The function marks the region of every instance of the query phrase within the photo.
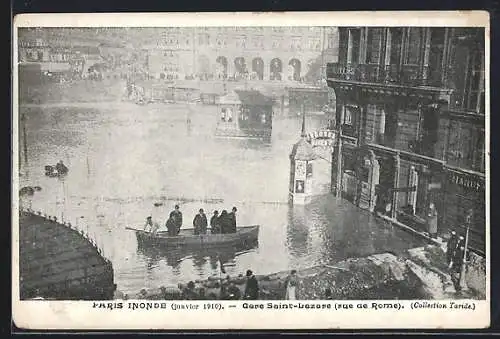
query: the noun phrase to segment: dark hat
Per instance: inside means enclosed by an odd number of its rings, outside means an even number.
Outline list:
[[[248,277],[252,275],[253,274],[252,270],[247,270],[246,273],[247,278]]]
[[[214,210],[213,214],[214,212],[214,214],[218,214],[218,210]]]
[[[148,216],[147,219],[152,219],[152,216]]]
[[[237,208],[235,207],[232,208],[233,211],[237,211]]]

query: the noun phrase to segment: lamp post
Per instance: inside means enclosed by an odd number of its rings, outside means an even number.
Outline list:
[[[462,292],[468,290],[468,288],[465,275],[466,275],[467,253],[468,248],[469,234],[470,226],[472,221],[473,211],[474,210],[470,209],[467,214],[466,219],[466,232],[464,250],[462,261],[462,265],[461,269],[459,285]]]

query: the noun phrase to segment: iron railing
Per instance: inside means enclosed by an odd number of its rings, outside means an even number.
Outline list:
[[[328,63],[326,72],[329,79],[336,79],[350,81],[355,81],[373,83],[390,84],[394,84],[410,86],[428,86],[439,87],[442,85],[440,79],[433,78],[429,80],[429,71],[427,67],[420,68],[418,65],[387,65],[383,66],[376,64],[331,63]]]

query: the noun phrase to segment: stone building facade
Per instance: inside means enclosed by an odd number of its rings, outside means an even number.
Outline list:
[[[464,234],[467,211],[474,210],[469,244],[479,252],[484,252],[485,240],[485,87],[484,72],[485,42],[484,28],[364,27],[340,27],[339,32],[339,62],[327,65],[327,85],[335,90],[337,103],[336,125],[339,135],[333,156],[332,177],[332,190],[338,195],[349,199],[359,206],[388,216],[425,231],[431,203],[438,209],[438,233],[445,234],[452,228]]]
[[[289,80],[297,81],[311,77],[316,77],[325,63],[336,61],[338,36],[336,28],[326,27],[253,27],[178,27],[155,29],[145,28],[144,34],[147,38],[143,45],[148,54],[148,68],[151,76],[156,78],[179,79],[199,78],[204,79],[220,79]]]

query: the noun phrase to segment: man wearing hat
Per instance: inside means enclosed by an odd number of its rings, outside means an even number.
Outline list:
[[[253,300],[257,300],[259,296],[259,289],[258,282],[256,278],[251,270],[247,270],[246,274],[247,280],[245,288],[244,297],[244,299]]]
[[[206,234],[207,228],[207,219],[203,209],[200,209],[198,214],[195,217],[193,221],[194,233],[194,234],[198,235],[199,234]]]
[[[216,209],[213,213],[213,215],[211,218],[210,222],[211,232],[212,234],[216,234],[221,233],[221,231],[219,221],[219,215],[217,210]]]
[[[182,213],[180,210],[179,205],[175,205],[175,209],[170,214],[170,218],[173,218],[177,230],[177,234],[178,234],[182,225],[183,220],[182,217]]]
[[[458,241],[458,237],[454,229],[451,233],[450,237],[447,242],[446,256],[447,260],[447,264],[450,269],[452,267],[452,263],[456,249],[457,249]]]
[[[237,229],[236,215],[237,209],[236,207],[233,207],[231,212],[228,215],[228,232],[226,233],[236,233]]]

